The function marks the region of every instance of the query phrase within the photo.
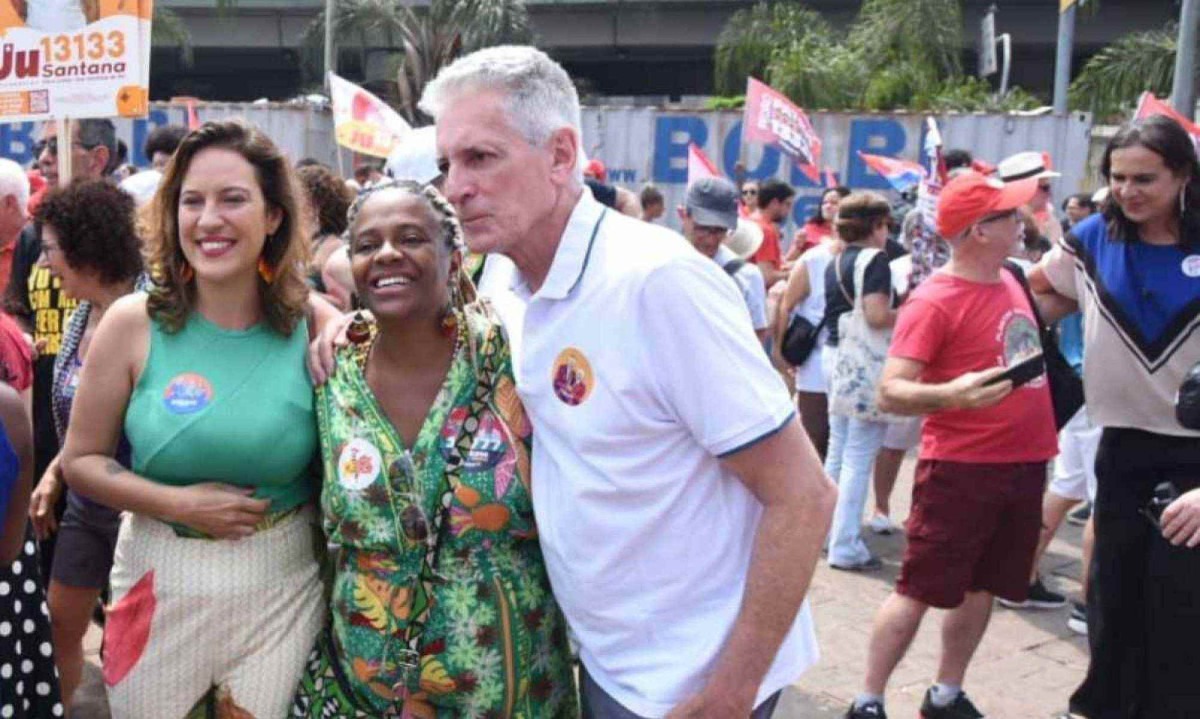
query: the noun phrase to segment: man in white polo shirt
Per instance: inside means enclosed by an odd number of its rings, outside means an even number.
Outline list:
[[[507,255],[517,267],[517,292],[528,300],[523,327],[514,345],[518,391],[534,424],[533,497],[543,548],[554,592],[581,644],[584,715],[596,719],[667,716],[721,719],[770,716],[779,693],[818,658],[814,633],[805,598],[836,494],[796,419],[788,395],[757,342],[736,286],[719,266],[695,251],[679,235],[608,210],[584,191],[579,165],[580,112],[575,89],[563,69],[533,47],[484,49],[453,62],[426,89],[421,106],[436,118],[439,161],[472,250]]]

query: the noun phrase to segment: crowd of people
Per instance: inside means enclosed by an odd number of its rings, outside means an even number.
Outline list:
[[[103,623],[103,680],[112,717],[497,717],[602,719],[772,717],[783,690],[819,660],[809,589],[818,563],[853,573],[881,568],[862,532],[899,532],[890,499],[906,454],[918,451],[901,575],[874,618],[861,687],[847,719],[886,718],[886,687],[930,607],[945,610],[941,658],[920,711],[925,719],[983,717],[962,686],[997,599],[1014,608],[1067,605],[1038,575],[1038,560],[1069,511],[1087,512],[1083,592],[1069,622],[1090,639],[1090,669],[1069,706],[1087,719],[1183,719],[1200,705],[1190,674],[1200,572],[1200,430],[1176,402],[1200,355],[1200,164],[1187,132],[1165,117],[1123,127],[1103,153],[1104,192],[1051,203],[1054,174],[1042,152],[1020,152],[990,168],[960,149],[945,153],[947,176],[934,210],[898,210],[880,194],[827,187],[813,216],[784,241],[796,190],[778,179],[697,179],[676,211],[683,236],[655,223],[667,213],[663,192],[649,185],[637,193],[608,183],[603,162],[582,154],[579,98],[564,69],[533,47],[497,47],[460,57],[426,87],[421,107],[434,121],[384,165],[365,165],[351,181],[312,159],[292,163],[263,131],[235,119],[152,133],[145,149],[155,167],[125,174],[111,121],[73,120],[69,146],[43,127],[35,171],[46,186],[31,194],[28,170],[0,159],[0,277],[8,275],[0,344],[0,717],[64,717],[82,681],[84,636],[93,620]],[[71,152],[74,178],[59,181],[57,153]]]

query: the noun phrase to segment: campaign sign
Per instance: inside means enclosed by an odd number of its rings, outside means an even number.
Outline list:
[[[744,118],[744,139],[749,142],[756,142],[777,147],[793,158],[798,165],[820,166],[821,141],[804,111],[793,104],[783,95],[753,78],[748,79]]]
[[[59,118],[142,117],[148,112],[150,33],[153,0],[0,0],[0,122]]]
[[[358,153],[386,158],[410,132],[411,126],[386,103],[371,93],[331,72],[329,78],[335,126],[335,138],[338,144]]]

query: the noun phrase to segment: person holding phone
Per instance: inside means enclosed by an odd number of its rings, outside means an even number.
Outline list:
[[[1036,179],[1004,184],[970,171],[951,180],[943,190],[938,206],[937,231],[951,246],[951,261],[921,284],[901,309],[879,387],[878,403],[882,412],[925,416],[904,557],[896,588],[878,611],[870,644],[864,689],[845,715],[849,719],[885,719],[883,696],[888,678],[903,657],[929,606],[949,610],[942,627],[942,656],[936,682],[927,692],[920,712],[924,719],[983,717],[961,689],[967,666],[987,627],[994,596],[1023,601],[1039,530],[1047,463],[1057,452],[1055,421],[1047,377],[1039,368],[1041,347],[1036,314],[1017,277],[1005,269],[1005,261],[1023,234],[1017,210],[1036,193]]]

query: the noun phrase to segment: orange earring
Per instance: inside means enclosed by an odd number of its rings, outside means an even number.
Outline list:
[[[258,273],[268,285],[272,284],[275,276],[274,270],[273,269],[265,258],[260,256],[258,263]]]
[[[191,281],[194,276],[194,271],[190,264],[184,262],[179,272],[180,278],[185,284]]]

